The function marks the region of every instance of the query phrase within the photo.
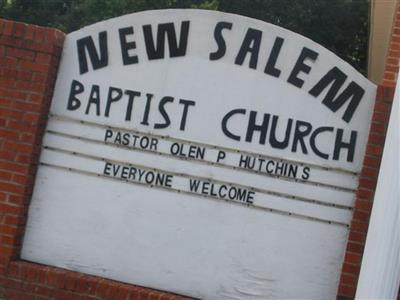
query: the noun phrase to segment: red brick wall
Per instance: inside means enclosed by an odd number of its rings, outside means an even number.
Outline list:
[[[395,86],[398,76],[399,65],[400,55],[400,3],[398,0],[394,18],[393,23],[392,31],[387,54],[384,75],[384,79],[382,83],[385,86]]]
[[[355,208],[348,241],[338,292],[338,299],[353,299],[355,295],[368,228],[369,220],[373,204],[373,200],[375,191],[387,128],[389,120],[391,106],[393,99],[394,91],[398,76],[400,53],[400,1],[398,1],[395,13],[390,41],[386,61],[383,81],[378,87],[377,95],[374,110],[366,154],[360,178],[359,186],[357,190]]]
[[[34,299],[38,300],[53,299],[129,299],[154,300],[189,299],[176,295],[162,292],[56,268],[23,261],[19,259],[29,203],[32,192],[42,140],[64,38],[64,33],[54,29],[35,26],[0,19],[0,298],[13,299]]]

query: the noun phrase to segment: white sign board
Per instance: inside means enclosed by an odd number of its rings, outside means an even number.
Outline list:
[[[161,10],[137,13],[98,23],[67,35],[56,85],[25,236],[22,254],[24,259],[205,299],[324,298],[335,298],[354,201],[354,195],[365,150],[376,89],[374,85],[329,51],[308,39],[287,30],[256,20],[229,14],[197,10]]]

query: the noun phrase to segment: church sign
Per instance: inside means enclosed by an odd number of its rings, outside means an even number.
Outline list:
[[[67,35],[45,135],[22,253],[23,259],[204,299],[335,298],[354,204],[356,190],[368,136],[376,87],[344,61],[309,39],[279,27],[256,20],[230,14],[198,10],[161,10],[131,14],[92,25]]]

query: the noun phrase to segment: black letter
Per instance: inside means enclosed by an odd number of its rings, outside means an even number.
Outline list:
[[[119,34],[121,49],[122,54],[123,62],[124,65],[128,65],[138,63],[138,59],[137,55],[131,56],[129,56],[129,50],[132,49],[136,49],[136,45],[135,41],[129,42],[127,42],[126,36],[134,33],[134,31],[133,27],[125,27],[127,28],[123,28],[119,29]]]
[[[211,60],[216,60],[221,58],[225,55],[226,51],[226,44],[224,39],[222,35],[222,31],[223,29],[227,29],[231,30],[232,28],[232,23],[224,22],[218,22],[216,26],[214,32],[214,36],[218,46],[218,48],[216,52],[210,53],[209,58]]]
[[[349,104],[346,109],[345,113],[343,114],[342,119],[348,123],[349,123],[365,92],[363,88],[353,81],[349,84],[345,90],[335,99],[334,99],[337,94],[339,90],[343,85],[347,77],[341,70],[334,66],[308,93],[315,97],[319,96],[324,89],[332,83],[332,84],[325,97],[322,103],[334,112],[338,110],[344,105],[347,100],[351,99]]]
[[[84,91],[84,87],[83,84],[76,80],[72,80],[71,85],[70,92],[67,105],[67,109],[70,110],[75,110],[79,108],[81,104],[80,100],[75,97],[78,94],[82,93]]]
[[[309,179],[310,174],[309,176],[310,168],[308,167],[304,167],[303,169],[303,173],[301,177],[304,181],[305,180]]]
[[[85,50],[86,47],[91,62],[94,70],[102,68],[108,65],[108,55],[107,36],[107,32],[102,30],[99,34],[100,56],[96,50],[92,37],[90,36],[77,40],[77,46],[80,74],[88,72],[88,65]]]
[[[303,153],[306,154],[308,153],[306,146],[305,147],[304,137],[308,135],[312,130],[312,126],[310,123],[303,121],[296,121],[295,131],[293,141],[292,148],[291,152],[296,152],[297,150],[297,145],[299,142]],[[304,129],[302,131],[301,128],[303,125]]]
[[[85,113],[85,114],[89,114],[90,106],[93,104],[97,105],[96,106],[96,115],[99,116],[100,114],[100,93],[99,86],[97,85],[93,85],[91,91],[89,98],[89,99]]]
[[[257,112],[255,111],[250,111],[248,126],[246,134],[246,142],[252,142],[252,139],[254,131],[260,131],[260,135],[259,142],[261,144],[265,144],[266,137],[269,123],[270,115],[268,114],[264,114],[263,119],[263,121],[261,125],[255,125]]]
[[[242,65],[247,53],[250,53],[250,58],[249,67],[255,69],[256,69],[258,60],[258,56],[261,42],[262,35],[262,31],[250,28],[249,28],[247,32],[245,37],[238,54],[235,60],[235,64],[240,65]]]
[[[269,57],[265,68],[264,73],[271,75],[275,77],[279,77],[281,73],[280,69],[275,68],[276,62],[281,50],[284,40],[283,38],[277,37],[275,40],[271,53]]]
[[[146,95],[147,99],[144,113],[143,120],[141,122],[142,125],[149,125],[148,120],[150,109],[150,107],[151,101],[154,95],[149,93],[147,94]]]
[[[318,135],[323,132],[326,131],[331,131],[331,132],[335,129],[332,127],[319,127],[313,132],[310,138],[310,145],[314,153],[318,156],[322,158],[327,159],[329,158],[329,155],[319,151],[319,150],[316,146],[315,140],[317,136]]]
[[[221,150],[219,150],[217,158],[217,162],[218,162],[226,157],[226,152],[225,152]]]
[[[240,136],[235,135],[230,132],[227,128],[227,123],[228,121],[233,115],[238,114],[246,114],[246,110],[244,109],[234,109],[226,114],[223,119],[222,122],[222,130],[225,135],[230,138],[235,140],[240,141]]]
[[[126,121],[130,121],[131,119],[132,110],[134,99],[136,96],[140,96],[141,94],[140,92],[129,90],[125,90],[125,95],[126,93],[129,97],[128,100],[128,104],[125,119]]]
[[[113,87],[110,87],[109,90],[107,100],[105,113],[105,117],[108,117],[109,115],[111,104],[113,102],[119,101],[122,97],[123,94],[121,89]],[[113,94],[115,91],[117,95],[113,96]]]
[[[147,54],[149,60],[158,59],[164,58],[165,54],[165,34],[168,40],[169,50],[170,57],[174,57],[185,56],[187,47],[187,43],[189,30],[190,21],[183,21],[181,24],[181,30],[179,40],[179,46],[177,40],[174,23],[166,23],[158,25],[157,40],[157,46],[154,45],[154,40],[153,38],[151,25],[143,25],[143,30],[146,48]]]
[[[166,96],[162,98],[159,104],[159,110],[165,121],[165,123],[158,123],[154,125],[154,128],[158,129],[165,128],[169,126],[171,122],[169,117],[165,110],[164,106],[169,102],[173,102],[174,100],[174,98],[172,97]]]
[[[304,81],[298,77],[296,76],[301,72],[308,74],[312,68],[304,63],[305,59],[310,59],[314,62],[316,60],[319,54],[316,52],[306,47],[303,47],[302,51],[299,56],[297,61],[288,79],[288,82],[299,88],[303,87]]]
[[[190,100],[180,99],[179,103],[184,105],[183,113],[182,116],[180,125],[180,129],[182,132],[185,128],[187,115],[189,106],[194,106],[195,104],[195,102]]]
[[[353,162],[356,143],[357,137],[357,132],[355,131],[351,131],[351,133],[350,142],[348,143],[343,142],[343,129],[338,129],[336,138],[334,151],[333,160],[339,160],[340,152],[341,148],[347,148],[348,150],[347,161],[349,162]]]
[[[270,136],[269,140],[270,144],[273,148],[284,149],[288,146],[291,131],[293,119],[288,119],[287,127],[286,128],[285,137],[283,141],[278,141],[276,138],[276,129],[278,120],[278,116],[274,115],[276,116],[273,116],[271,128]]]

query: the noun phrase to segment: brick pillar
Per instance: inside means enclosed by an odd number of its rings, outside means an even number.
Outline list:
[[[169,293],[162,292],[70,271],[23,261],[19,258],[26,222],[28,208],[33,189],[34,182],[41,145],[54,86],[64,38],[65,34],[53,28],[47,28],[15,22],[0,19],[0,298],[13,299],[68,299],[72,300],[89,299],[135,299],[148,300],[152,299],[167,300],[190,299]]]
[[[378,87],[368,142],[365,156],[357,190],[354,211],[349,233],[349,237],[346,249],[338,291],[338,299],[353,299],[355,295],[361,264],[362,257],[364,250],[368,228],[370,215],[372,210],[374,196],[383,149],[390,111],[394,93],[394,87],[389,87],[381,85]]]
[[[28,204],[31,197],[44,128],[48,112],[64,37],[64,33],[54,29],[47,28],[1,20],[0,25],[0,146],[0,259],[2,271],[10,261],[18,258],[25,226]]]
[[[360,178],[359,186],[356,195],[356,200],[353,218],[350,229],[350,233],[341,275],[338,291],[338,299],[353,299],[355,295],[366,239],[371,211],[373,206],[373,202],[379,169],[382,156],[386,133],[389,121],[389,117],[399,70],[400,52],[400,1],[397,1],[397,6],[395,13],[392,27],[392,31],[387,54],[383,81],[378,87],[376,100],[364,162]]]

